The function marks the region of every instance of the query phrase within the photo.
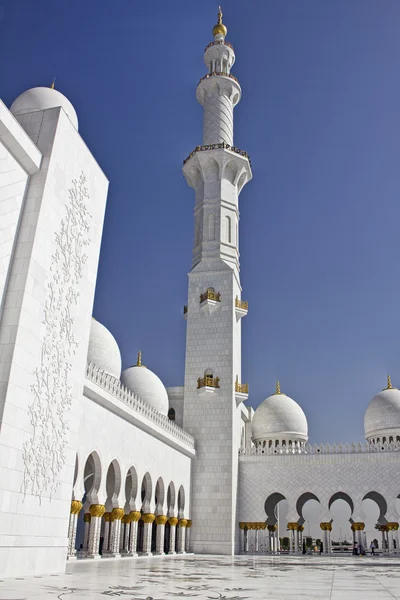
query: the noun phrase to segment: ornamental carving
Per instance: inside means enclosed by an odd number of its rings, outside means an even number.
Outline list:
[[[83,269],[87,259],[86,248],[90,245],[89,230],[89,214],[86,205],[89,196],[86,186],[86,177],[82,172],[78,180],[72,180],[59,229],[54,234],[55,248],[50,259],[50,268],[47,280],[43,322],[45,329],[41,352],[41,360],[34,373],[34,383],[30,386],[34,398],[29,410],[33,433],[23,446],[24,475],[24,492],[40,497],[46,493],[52,498],[58,486],[60,473],[64,466],[66,457],[65,452],[69,429],[68,415],[72,402],[71,358],[75,353],[78,346],[74,331],[74,324],[79,304],[79,289],[83,274]]]

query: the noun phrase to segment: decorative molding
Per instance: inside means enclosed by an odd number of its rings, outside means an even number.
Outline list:
[[[29,410],[33,431],[30,439],[25,442],[23,448],[24,474],[23,488],[25,494],[29,493],[40,498],[45,493],[51,497],[57,489],[59,483],[58,479],[66,460],[65,451],[69,429],[68,415],[72,403],[73,391],[71,374],[72,368],[71,358],[75,353],[78,346],[74,331],[74,325],[80,294],[79,289],[83,274],[83,268],[87,260],[86,248],[90,245],[89,230],[89,220],[91,216],[87,209],[86,202],[89,198],[86,182],[86,177],[82,171],[78,179],[72,180],[59,229],[54,234],[55,248],[51,258],[44,309],[44,319],[45,331],[42,346],[40,363],[34,372],[35,382],[30,386],[34,398]]]
[[[300,446],[296,445],[282,445],[267,447],[261,447],[241,448],[239,451],[239,456],[244,457],[258,456],[287,455],[300,455],[333,454],[347,454],[376,453],[400,451],[400,442],[389,442],[373,444],[369,442],[363,443],[354,443],[336,444],[305,444]]]

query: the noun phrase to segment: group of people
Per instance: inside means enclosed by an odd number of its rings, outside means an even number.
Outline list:
[[[365,555],[366,551],[363,545],[359,542],[354,542],[352,555]],[[371,541],[370,546],[370,551],[371,555],[375,555],[375,545],[374,541]]]

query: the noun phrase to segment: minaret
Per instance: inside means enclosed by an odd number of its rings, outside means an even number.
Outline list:
[[[227,30],[222,21],[222,12],[220,7],[217,23],[213,29],[214,40],[205,48],[204,59],[208,72],[200,81],[197,88],[197,98],[204,108],[203,145],[197,146],[184,163],[183,172],[188,183],[195,191],[195,229],[191,272],[189,276],[188,305],[186,310],[187,326],[184,399],[184,428],[195,436],[197,456],[193,463],[191,513],[191,548],[194,552],[232,554],[239,550],[237,541],[239,530],[236,517],[238,454],[242,430],[241,403],[247,399],[247,386],[240,383],[241,379],[241,317],[247,315],[247,302],[242,302],[239,271],[238,224],[239,220],[238,197],[243,187],[252,177],[248,154],[233,145],[233,111],[241,97],[241,88],[238,81],[230,72],[235,60],[234,48],[225,40]]]

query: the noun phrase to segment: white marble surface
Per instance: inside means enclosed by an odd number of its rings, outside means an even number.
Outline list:
[[[332,557],[255,557],[187,556],[112,560],[108,559],[93,562],[81,561],[68,565],[68,574],[59,575],[11,579],[0,582],[0,600],[48,599],[53,598],[75,600],[88,599],[99,600],[105,597],[125,598],[129,600],[170,600],[174,598],[186,598],[226,600],[289,599],[293,600],[311,598],[322,600],[372,599],[377,600],[400,598],[400,558]]]

